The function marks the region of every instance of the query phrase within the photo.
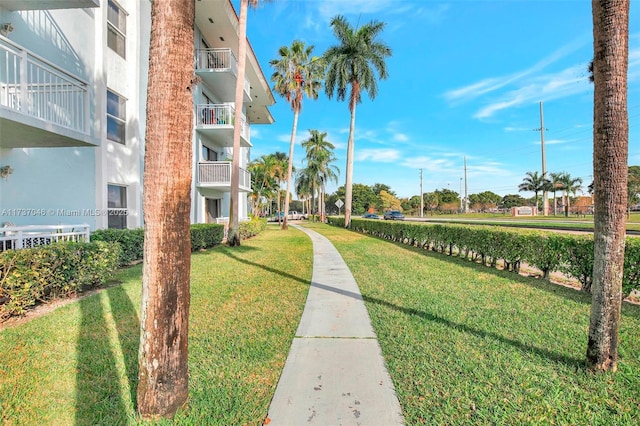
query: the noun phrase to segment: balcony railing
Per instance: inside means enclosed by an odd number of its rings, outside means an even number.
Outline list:
[[[41,119],[51,123],[83,133],[88,135],[88,124],[89,96],[86,82],[81,80],[5,38],[0,36],[0,105],[20,113]]]
[[[233,127],[235,124],[235,109],[232,105],[226,104],[201,104],[197,106],[196,118],[197,116],[197,126],[217,127]],[[246,121],[245,115],[241,115],[241,136],[248,141],[250,141],[250,127]]]
[[[211,162],[200,162],[198,165],[198,183],[202,186],[230,186],[231,180],[232,163],[225,161],[213,161]],[[239,188],[251,189],[251,180],[250,173],[240,167],[239,184]]]
[[[90,225],[82,224],[80,225],[51,225],[7,226],[0,228],[0,251],[15,249],[30,248],[38,246],[51,244],[57,242],[69,241],[78,242],[89,242],[90,238]]]
[[[209,48],[205,49],[196,49],[196,70],[208,70],[223,71],[227,70],[233,73],[234,76],[237,77],[238,71],[238,62],[232,50],[227,48]],[[244,89],[246,93],[250,93],[250,85],[249,81],[245,76]]]

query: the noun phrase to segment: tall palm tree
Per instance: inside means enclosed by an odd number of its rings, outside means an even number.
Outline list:
[[[333,153],[335,145],[326,140],[327,133],[316,130],[310,130],[311,137],[302,143],[306,151],[306,161],[308,165],[308,169],[316,176],[314,180],[316,183],[318,191],[318,212],[322,221],[325,221],[325,216],[324,199],[326,184],[332,181],[337,181],[339,171],[335,165],[331,164],[337,159]]]
[[[282,46],[279,50],[279,58],[269,62],[274,69],[271,80],[274,84],[274,91],[279,94],[289,102],[294,114],[290,143],[288,167],[286,181],[285,205],[284,209],[285,213],[282,229],[288,229],[286,213],[289,209],[289,199],[291,188],[291,180],[293,167],[295,139],[299,114],[302,108],[303,94],[312,99],[317,99],[324,75],[324,66],[321,58],[312,56],[314,46],[306,46],[301,40],[295,40],[290,47]]]
[[[239,225],[239,188],[240,166],[240,142],[242,122],[241,117],[243,109],[244,85],[246,70],[247,42],[246,31],[248,10],[249,6],[255,7],[259,4],[260,0],[240,0],[240,14],[238,24],[238,37],[239,41],[238,50],[238,56],[237,77],[235,91],[235,114],[233,138],[233,150],[229,218],[229,227],[227,243],[231,246],[240,246],[240,235],[238,231]]]
[[[147,95],[146,145],[144,161],[143,193],[144,221],[145,227],[140,341],[138,358],[139,366],[137,393],[138,412],[143,419],[172,416],[188,400],[188,324],[190,300],[190,257],[191,253],[190,230],[193,100],[189,89],[194,73],[193,57],[195,8],[193,0],[169,0],[152,2],[150,56]]]
[[[628,49],[630,0],[592,0],[594,52],[593,69],[594,93],[594,208],[594,257],[592,302],[586,359],[590,368],[597,371],[616,371],[617,367],[619,332],[626,229],[627,184],[628,138],[629,134],[627,100]]]
[[[553,205],[554,217],[557,212],[557,202],[556,195],[557,191],[563,187],[561,180],[562,173],[549,173],[549,179],[550,185],[549,189],[553,194],[554,202],[553,200]]]
[[[295,186],[295,191],[299,198],[304,200],[306,206],[306,212],[311,215],[311,205],[314,198],[314,193],[313,180],[311,176],[311,171],[307,168],[303,168],[296,173]]]
[[[345,192],[345,227],[350,227],[352,201],[354,141],[356,105],[361,102],[361,93],[363,89],[368,93],[371,100],[375,99],[378,91],[375,70],[381,80],[388,77],[385,60],[393,52],[388,46],[378,39],[386,23],[372,21],[354,30],[342,15],[332,18],[331,25],[339,44],[330,47],[324,54],[328,67],[325,85],[325,91],[330,99],[336,91],[338,100],[344,101],[349,94],[349,108],[351,115],[347,150]]]
[[[286,180],[288,164],[289,160],[285,153],[281,152],[277,152],[273,154],[274,160],[273,171],[276,184],[275,190],[277,197],[277,203],[278,221],[280,222],[281,215],[279,214],[282,210],[281,196],[283,195],[281,189],[282,183]],[[287,213],[286,211],[284,215],[286,217]]]
[[[525,191],[530,192],[534,192],[535,196],[535,203],[536,209],[538,206],[538,194],[546,189],[549,185],[549,181],[541,174],[536,171],[534,172],[527,172],[525,177],[522,182],[519,186],[519,191],[521,192]]]
[[[570,203],[570,195],[572,194],[575,196],[578,191],[582,189],[582,179],[578,177],[574,179],[569,173],[565,172],[561,174],[559,182],[561,183],[565,201],[564,203],[565,217],[569,217]]]

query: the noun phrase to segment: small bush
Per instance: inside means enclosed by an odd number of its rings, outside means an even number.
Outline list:
[[[244,222],[239,223],[239,231],[241,239],[246,239],[257,235],[265,229],[267,225],[267,220],[262,218],[252,217],[250,221]]]
[[[119,244],[102,242],[82,243],[71,242],[69,243],[60,243],[28,249],[10,250],[0,253],[0,319],[22,314],[30,307],[39,302],[58,297],[63,297],[80,292],[88,288],[103,285],[117,267],[121,252]]]
[[[144,239],[144,232],[143,228],[139,228],[135,229],[105,229],[97,230],[91,233],[91,241],[97,241],[114,242],[119,244],[121,248],[121,252],[119,261],[119,265],[122,266],[128,265],[138,260],[142,259],[143,255]]]
[[[224,235],[224,225],[216,224],[193,224],[191,227],[191,250],[194,251],[210,248],[220,244],[222,242]]]

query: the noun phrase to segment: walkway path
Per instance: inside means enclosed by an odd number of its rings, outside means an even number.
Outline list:
[[[313,243],[314,257],[312,280],[303,314],[270,407],[267,420],[269,425],[404,425],[400,406],[390,377],[386,369],[379,345],[357,284],[341,256],[329,240],[314,231],[293,225],[309,235]]]

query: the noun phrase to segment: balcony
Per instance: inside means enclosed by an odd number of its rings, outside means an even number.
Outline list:
[[[196,116],[196,130],[200,133],[204,135],[218,146],[223,147],[233,147],[233,133],[236,114],[233,105],[225,104],[202,104],[197,105]],[[241,130],[240,147],[251,147],[250,136],[250,127],[243,114],[241,117]]]
[[[59,9],[84,8],[95,8],[100,6],[99,0],[3,0],[3,5],[8,9],[13,11],[22,10],[36,10]]]
[[[196,49],[196,73],[202,80],[215,94],[220,99],[224,101],[235,101],[235,88],[237,79],[238,65],[237,60],[231,49],[225,48],[211,48],[207,49]],[[251,102],[250,87],[249,81],[245,76],[244,87],[244,102]]]
[[[228,161],[208,161],[198,163],[198,179],[197,183],[198,187],[216,189],[223,192],[231,192],[231,179],[232,163]],[[251,180],[250,173],[240,167],[239,186],[240,192],[251,192]]]
[[[1,147],[6,148],[89,146],[96,146],[99,142],[91,137],[89,131],[89,95],[88,84],[0,35],[0,109]]]

